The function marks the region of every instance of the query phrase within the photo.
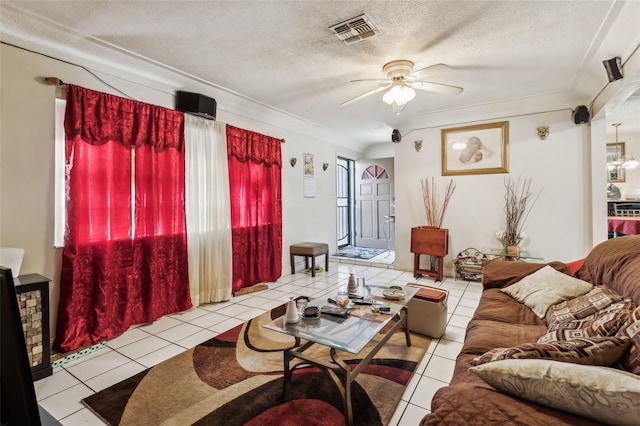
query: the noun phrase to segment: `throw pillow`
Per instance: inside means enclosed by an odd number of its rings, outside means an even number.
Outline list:
[[[635,374],[640,375],[640,307],[638,307],[632,313],[627,321],[622,327],[616,336],[626,337],[631,339],[631,345],[620,361],[620,368]]]
[[[552,306],[548,310],[546,316],[546,321],[548,326],[552,326],[556,323],[577,320],[585,318],[607,307],[613,303],[622,300],[622,297],[606,285],[599,285],[594,288],[588,293]]]
[[[551,342],[542,344],[538,343],[525,343],[517,346],[506,348],[497,348],[487,352],[471,361],[472,366],[508,359],[544,359],[582,364],[608,366],[615,364],[624,354],[629,346],[629,339],[624,337],[607,336],[603,337],[578,338],[571,340]]]
[[[640,377],[611,368],[571,364],[540,360],[505,360],[470,368],[470,370],[481,377],[484,381],[499,391],[534,403],[550,407],[591,419],[597,422],[622,425],[637,425],[640,417]]]
[[[594,314],[580,320],[576,320],[563,322],[554,322],[548,328],[546,333],[538,339],[537,343],[544,343],[567,340],[583,337],[610,336],[615,335],[628,319],[635,306],[632,301],[628,300],[612,304]]]
[[[544,318],[549,307],[566,300],[572,299],[587,293],[593,289],[593,285],[587,282],[578,279],[557,271],[550,266],[545,266],[532,274],[527,276],[518,282],[500,290],[509,295],[527,306],[540,318]]]

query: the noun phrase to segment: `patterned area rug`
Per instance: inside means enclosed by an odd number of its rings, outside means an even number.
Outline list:
[[[344,425],[343,405],[340,393],[328,374],[315,368],[297,370],[289,387],[286,401],[282,401],[283,349],[293,347],[297,343],[293,337],[265,329],[262,325],[284,314],[285,309],[283,305],[172,358],[83,400],[83,403],[110,425],[254,425]],[[431,339],[412,333],[412,346],[407,348],[401,328],[394,334],[352,384],[352,399],[355,421],[357,425],[383,425],[388,424],[415,368],[425,352]],[[369,346],[356,355],[339,352],[341,356],[353,369],[361,357],[366,356]],[[329,349],[315,344],[308,352],[314,349],[314,355],[329,358]]]
[[[370,248],[365,248],[348,246],[342,249],[337,253],[332,255],[339,257],[351,258],[367,260],[386,252],[386,249]]]

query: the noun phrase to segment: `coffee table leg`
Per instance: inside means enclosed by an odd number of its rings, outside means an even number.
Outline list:
[[[345,416],[347,421],[347,426],[353,426],[353,414],[351,396],[351,370],[349,366],[341,359],[337,355],[336,351],[333,347],[330,351],[331,357],[335,364],[340,367],[344,374],[344,380],[342,384],[344,389],[343,391]]]
[[[286,402],[286,397],[287,389],[293,373],[290,367],[290,362],[292,358],[290,354],[289,350],[285,350],[283,354],[284,364],[283,388],[282,399]]]
[[[405,305],[403,308],[402,306],[402,310],[404,313],[402,321],[403,321],[404,325],[406,341],[407,346],[410,347],[411,345],[411,340],[410,331],[408,325],[408,318],[409,312]]]

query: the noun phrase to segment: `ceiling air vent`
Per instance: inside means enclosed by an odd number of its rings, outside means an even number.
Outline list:
[[[363,14],[346,21],[332,26],[330,28],[337,36],[341,40],[348,45],[356,43],[380,34],[380,30],[376,28],[371,19],[364,14]]]

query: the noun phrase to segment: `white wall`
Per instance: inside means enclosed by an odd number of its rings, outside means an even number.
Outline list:
[[[532,191],[542,191],[523,229],[530,238],[523,243],[523,247],[539,253],[547,260],[571,261],[584,256],[590,245],[590,219],[591,212],[585,207],[589,197],[590,185],[585,167],[589,154],[587,126],[576,126],[571,120],[569,110],[509,118],[509,174],[468,175],[451,177],[457,185],[444,218],[443,227],[450,229],[449,255],[445,260],[445,273],[453,276],[452,261],[458,252],[470,246],[480,250],[486,247],[500,247],[494,235],[497,230],[504,229],[504,179],[530,178]],[[404,141],[396,145],[396,237],[397,241],[396,266],[406,270],[413,270],[413,255],[410,251],[410,228],[427,224],[422,200],[421,179],[435,177],[440,188],[444,188],[449,178],[441,175],[441,128],[432,128],[413,132],[410,139],[423,140],[423,149],[417,154],[412,144]],[[550,128],[549,136],[544,142],[537,137],[536,127],[547,124]],[[465,117],[464,111],[460,111],[460,116]]]
[[[53,248],[54,202],[54,104],[56,88],[42,83],[41,76],[56,76],[66,82],[117,95],[117,91],[102,83],[80,68],[0,43],[1,85],[0,104],[0,246],[19,247],[26,249],[21,274],[38,273],[52,279],[50,288],[52,337],[54,335],[59,297],[59,283],[61,251]],[[229,108],[218,102],[218,121],[287,140],[282,146],[283,242],[283,272],[290,271],[288,245],[303,241],[320,241],[329,243],[331,252],[336,250],[335,166],[337,154],[357,160],[360,154],[334,146],[330,140],[309,136],[313,129],[304,128],[306,124],[292,122],[291,117],[280,116],[270,111],[252,111]],[[137,100],[172,108],[174,103],[173,92],[178,89],[194,91],[216,97],[216,93],[201,83],[186,81],[182,87],[160,87],[156,84],[141,85],[119,78],[110,78],[109,82]],[[302,153],[314,154],[316,169],[316,198],[302,198]],[[299,158],[297,165],[292,168],[288,162],[291,156]],[[322,171],[322,162],[329,162],[328,171]]]

